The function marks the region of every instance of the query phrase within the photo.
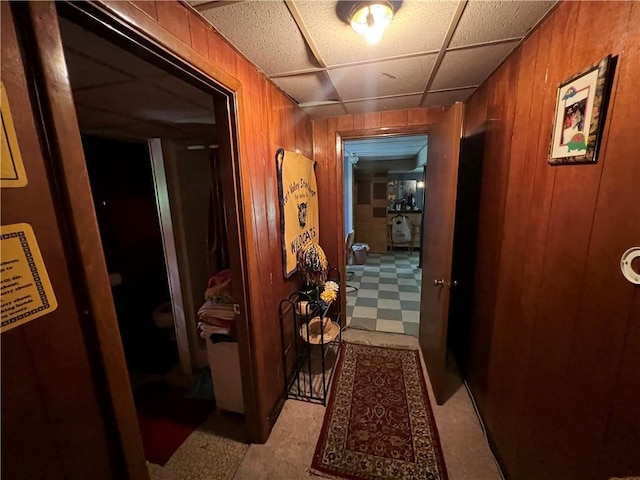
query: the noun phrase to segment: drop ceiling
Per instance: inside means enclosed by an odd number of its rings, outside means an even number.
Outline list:
[[[407,135],[394,137],[370,138],[355,140],[345,140],[344,145],[345,162],[351,157],[357,157],[356,168],[383,168],[392,172],[401,171],[407,172],[412,171],[421,172],[427,160],[427,154],[426,150],[428,141],[427,135],[422,134],[417,135]],[[375,166],[371,162],[375,162]]]
[[[65,19],[59,19],[68,72],[79,124],[82,133],[124,140],[137,140],[159,137],[187,144],[215,144],[215,125],[212,94],[207,93],[183,81],[142,59]]]
[[[379,44],[369,45],[362,36],[354,32],[345,20],[353,2],[285,0],[231,1],[190,0],[190,4],[241,52],[313,118],[387,110],[446,105],[466,100],[553,6],[556,1],[488,1],[484,0],[436,1],[407,0],[394,2],[397,12]]]

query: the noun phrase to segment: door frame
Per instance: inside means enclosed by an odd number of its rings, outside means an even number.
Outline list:
[[[338,267],[340,274],[342,291],[346,291],[346,252],[344,246],[346,234],[345,228],[344,173],[345,164],[344,155],[344,141],[349,140],[359,140],[373,138],[387,138],[410,135],[416,135],[423,134],[428,136],[434,124],[426,124],[422,125],[411,125],[395,127],[383,127],[364,129],[345,130],[335,131],[336,160],[335,173],[337,181],[337,191],[336,195],[339,200],[341,206],[338,210],[338,216],[337,243],[340,247],[338,253]],[[346,325],[346,295],[341,295],[341,304],[340,309]],[[421,246],[420,256],[422,257],[423,250]]]
[[[245,429],[249,441],[259,441],[260,437],[256,384],[254,376],[251,331],[249,327],[250,308],[240,170],[238,139],[241,135],[235,106],[243,101],[239,81],[214,65],[162,28],[143,12],[127,2],[89,3],[66,2],[60,4],[32,2],[19,8],[28,11],[30,25],[25,28],[32,48],[32,77],[38,91],[43,92],[40,101],[41,126],[48,141],[52,176],[65,200],[65,207],[60,214],[72,240],[70,247],[77,252],[77,281],[84,286],[85,297],[82,301],[86,321],[94,324],[95,337],[90,339],[98,351],[96,363],[92,365],[96,381],[104,383],[108,398],[104,417],[113,435],[114,447],[122,452],[121,462],[131,478],[147,478],[139,473],[146,470],[144,457],[141,453],[140,434],[102,248],[99,235],[73,101],[64,64],[58,20],[62,8],[63,16],[117,44],[212,94],[216,115],[225,109],[220,126],[228,135],[222,153],[232,160],[225,172],[233,186],[226,195],[226,209],[238,223],[228,231],[230,245],[231,261],[238,273],[232,281],[242,296],[237,299],[241,309],[237,321],[243,393],[245,404]]]

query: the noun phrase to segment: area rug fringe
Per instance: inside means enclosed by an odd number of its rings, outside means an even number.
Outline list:
[[[359,345],[373,346],[378,347],[389,348],[401,350],[415,351],[420,350],[414,346],[397,344],[393,343],[381,343],[378,341],[354,340],[350,339],[348,340],[343,340],[343,343],[347,343]]]
[[[313,468],[308,468],[305,472],[309,474],[315,476],[332,480],[343,480],[343,477],[340,477],[336,476],[326,473],[320,471]]]

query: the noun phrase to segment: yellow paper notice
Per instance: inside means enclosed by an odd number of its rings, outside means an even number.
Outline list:
[[[0,84],[0,106],[2,134],[0,138],[0,187],[23,187],[27,185],[27,179],[19,147],[8,100],[5,89],[3,84]]]
[[[0,281],[1,325],[0,332],[6,331],[54,311],[57,307],[57,302],[41,255],[32,227],[25,223],[0,226]]]

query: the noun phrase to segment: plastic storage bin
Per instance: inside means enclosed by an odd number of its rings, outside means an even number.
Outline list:
[[[207,340],[207,351],[208,361],[211,372],[217,409],[239,413],[244,413],[244,402],[243,398],[239,356],[237,342],[222,342],[213,344],[210,340]]]

